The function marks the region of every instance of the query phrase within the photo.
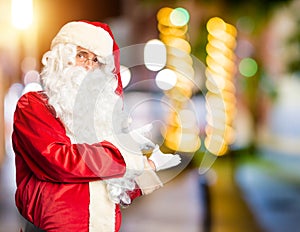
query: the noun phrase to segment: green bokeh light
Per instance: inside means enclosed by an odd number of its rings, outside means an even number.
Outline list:
[[[253,59],[251,58],[245,58],[243,59],[242,59],[239,65],[239,71],[242,75],[246,77],[250,77],[254,76],[257,72],[258,68],[257,62]]]
[[[179,7],[180,8],[175,8],[170,15],[170,20],[172,24],[178,26],[182,26],[186,25],[189,21],[190,17],[189,13],[186,9]]]

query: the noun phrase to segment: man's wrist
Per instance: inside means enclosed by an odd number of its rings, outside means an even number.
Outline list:
[[[155,171],[156,169],[155,163],[153,161],[149,159],[147,159],[148,162],[151,168]]]

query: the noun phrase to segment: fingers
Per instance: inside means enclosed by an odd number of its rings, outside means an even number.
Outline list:
[[[153,127],[153,125],[154,124],[151,123],[147,124],[141,127],[134,130],[132,131],[135,131],[141,134],[143,134],[151,131]]]
[[[155,149],[149,159],[153,161],[156,167],[156,171],[167,169],[178,165],[181,161],[181,157],[177,154],[165,154],[160,151],[160,149],[157,149],[157,144],[155,148]]]
[[[141,134],[134,130],[129,133],[136,142],[141,145],[141,148],[144,149],[148,150],[152,148],[152,150],[155,146],[155,145],[152,141]]]

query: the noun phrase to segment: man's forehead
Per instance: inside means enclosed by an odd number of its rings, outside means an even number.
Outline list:
[[[80,46],[77,46],[77,50],[80,51],[81,51],[93,54],[96,55],[94,53],[87,49]]]

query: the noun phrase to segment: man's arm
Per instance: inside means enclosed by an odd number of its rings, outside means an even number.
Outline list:
[[[61,122],[56,118],[40,96],[40,93],[34,93],[32,92],[21,97],[17,105],[14,118],[13,144],[16,155],[22,157],[32,172],[39,178],[43,180],[58,182],[87,182],[93,180],[105,179],[119,177],[123,176],[125,172],[125,162],[119,150],[114,145],[109,142],[105,141],[94,144],[71,144],[70,140],[66,135],[65,129]]]

